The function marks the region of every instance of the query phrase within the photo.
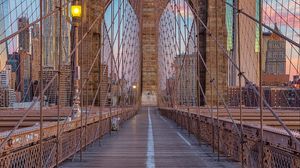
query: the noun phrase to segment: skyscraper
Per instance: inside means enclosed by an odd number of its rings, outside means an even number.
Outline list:
[[[29,52],[30,39],[29,32],[29,28],[28,28],[23,31],[19,33],[18,41],[19,45],[19,50],[21,50]],[[29,19],[25,17],[22,17],[18,18],[18,30],[20,30],[26,27],[29,23]]]
[[[43,61],[46,66],[51,66],[57,69],[58,61],[59,39],[59,15],[60,14],[56,13],[44,20],[43,27],[43,51],[44,57],[43,55],[44,60]],[[62,20],[62,33],[63,47],[62,60],[60,60],[64,63],[69,63],[70,43],[70,37],[71,25],[67,22],[68,13],[63,13]],[[44,0],[43,3],[43,9],[44,15],[54,10],[59,4],[56,3],[59,1],[49,0]],[[63,5],[67,0],[62,0]]]
[[[238,66],[239,60],[239,56],[241,59],[241,70],[248,79],[253,83],[258,84],[259,78],[258,71],[258,67],[259,63],[257,51],[257,25],[255,22],[243,15],[239,15],[239,33],[236,30],[233,25],[235,22],[233,14],[233,9],[226,4],[226,18],[228,38],[227,41],[228,44],[227,49],[234,63]],[[247,13],[251,16],[255,18],[257,17],[257,10],[258,12],[257,4],[257,0],[252,1],[244,0],[239,0],[239,9],[243,9],[243,11]],[[238,86],[238,71],[229,60],[228,69],[228,80],[230,86]],[[240,57],[238,53],[236,49],[234,53],[234,48],[238,49],[237,43],[238,42],[234,43],[234,38],[238,40],[238,34],[244,37],[240,38]],[[227,0],[227,3],[233,4],[234,0]],[[242,85],[245,85],[245,80],[242,79]]]
[[[12,85],[10,85],[11,79],[11,66],[9,65],[5,67],[4,70],[0,71],[0,87],[3,88],[8,88]]]
[[[20,92],[22,93],[22,100],[26,102],[31,101],[31,94],[32,96],[31,87],[32,89],[31,84],[31,56],[28,52],[24,51],[20,51],[20,85],[19,83],[17,87],[20,88]]]
[[[2,25],[2,22],[0,25],[3,26],[5,30],[5,35],[8,36],[18,31],[19,27],[18,23],[18,19],[23,17],[27,18],[28,22],[31,23],[39,17],[39,4],[38,0],[0,0],[0,12],[4,13],[4,19],[0,18],[3,20],[4,24]],[[16,36],[9,39],[6,44],[7,48],[7,55],[18,51],[19,47],[19,36]],[[25,31],[29,32],[29,29]],[[2,8],[4,10],[1,10],[1,6]],[[30,49],[29,46],[28,49]]]
[[[4,7],[5,9],[4,3],[8,3],[3,0],[0,0],[0,40],[5,38],[6,37],[5,32],[5,22],[4,15],[5,17],[5,12]],[[4,67],[6,63],[7,57],[7,48],[6,43],[2,43],[1,45],[0,43],[0,69],[1,71]]]
[[[266,45],[267,48],[265,66],[265,73],[268,74],[275,74],[277,75],[282,74],[286,74],[286,41],[274,33],[269,34],[270,37]],[[279,30],[276,24],[275,25],[275,31],[279,32]]]
[[[17,88],[19,84],[21,79],[20,78],[20,65],[19,67],[20,61],[20,54],[16,52],[13,53],[8,55],[7,65],[11,65],[11,69],[12,77],[11,86],[12,84],[11,88],[16,90],[19,91],[18,88]]]
[[[39,72],[36,70],[34,69],[41,69],[39,68],[40,62],[40,49],[39,42],[40,44],[39,35],[39,25],[37,24],[35,24],[31,30],[31,54],[32,52],[31,59],[31,66],[32,78],[33,82],[38,82],[39,78]]]
[[[282,38],[273,32],[265,32],[264,34],[263,32],[262,45],[262,52],[263,60],[262,65],[263,63],[262,69],[263,73],[262,78],[262,83],[263,85],[272,86],[281,86],[287,84],[289,81],[289,76],[286,72],[286,41]],[[280,32],[276,24],[274,30],[280,33]]]
[[[48,84],[49,84],[49,86],[47,90],[45,90],[44,94],[45,98],[45,102],[49,103],[48,104],[48,105],[52,104],[56,104],[57,102],[57,90],[58,86],[57,79],[56,77],[55,80],[50,84],[50,80],[51,81],[57,73],[58,72],[54,70],[54,67],[43,66],[43,81],[44,86]],[[38,96],[40,93],[41,89],[38,89]],[[38,77],[41,78],[41,76]],[[39,73],[40,75],[40,70]]]

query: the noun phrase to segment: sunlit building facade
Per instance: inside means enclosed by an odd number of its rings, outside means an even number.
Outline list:
[[[44,60],[43,61],[46,66],[51,66],[57,69],[58,63],[59,39],[59,15],[60,14],[56,13],[44,20],[43,25],[43,51],[44,57],[43,55]],[[68,24],[68,13],[63,13],[62,20],[62,33],[63,47],[62,60],[61,60],[64,64],[68,64],[70,61],[70,40],[71,24]],[[43,3],[43,8],[44,15],[49,14],[47,13],[54,11],[59,4],[59,1],[55,0],[44,0]],[[68,0],[63,0],[63,4]]]
[[[265,73],[268,74],[275,74],[277,75],[282,74],[286,74],[286,41],[274,33],[269,34],[270,38],[268,41],[266,41],[267,44],[263,46],[267,46],[266,51],[265,69]],[[275,29],[278,33],[279,31],[279,30],[277,26],[275,24]]]
[[[227,49],[229,54],[233,61],[232,64],[229,60],[228,67],[228,80],[229,86],[238,86],[238,71],[235,67],[234,64],[238,65],[239,61],[238,51],[237,48],[238,48],[237,44],[238,34],[240,34],[243,36],[240,40],[240,46],[241,70],[244,74],[252,83],[257,84],[259,79],[258,68],[259,63],[258,54],[258,49],[257,45],[258,41],[257,28],[258,24],[244,15],[240,15],[239,20],[240,27],[239,28],[240,33],[237,33],[237,28],[235,22],[237,21],[234,17],[233,7],[226,5],[226,24],[228,37],[227,40]],[[239,8],[242,8],[245,13],[247,13],[254,18],[258,18],[258,14],[257,9],[258,0],[255,1],[241,0],[239,2]],[[235,0],[227,0],[229,4],[234,5]],[[245,82],[242,78],[242,85],[245,85]]]
[[[0,40],[5,38],[6,37],[5,30],[5,20],[6,8],[5,10],[6,5],[8,2],[4,0],[0,0]],[[0,43],[0,69],[2,70],[4,67],[6,63],[7,57],[7,48],[6,43],[2,43],[1,45]]]
[[[18,19],[21,18],[26,18],[28,19],[28,23],[30,23],[34,20],[39,17],[39,1],[37,0],[0,0],[0,39],[2,39],[18,31],[19,29],[19,25]],[[19,49],[19,39],[23,39],[21,38],[17,35],[9,39],[6,43],[2,44],[0,44],[0,68],[4,66],[6,63],[8,55],[18,51]],[[29,41],[29,46],[31,45],[30,42],[30,38]],[[30,51],[30,47],[27,46],[26,49],[27,47]]]

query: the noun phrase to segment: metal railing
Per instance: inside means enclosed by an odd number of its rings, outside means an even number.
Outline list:
[[[190,133],[196,136],[198,140],[204,141],[211,145],[216,147],[218,143],[217,137],[218,129],[221,137],[219,140],[220,150],[221,154],[228,158],[236,161],[240,161],[244,160],[245,166],[253,168],[261,166],[259,159],[260,155],[259,148],[261,143],[259,135],[260,131],[260,126],[257,124],[243,124],[244,138],[243,137],[244,151],[244,158],[241,158],[241,144],[239,135],[234,128],[232,121],[228,119],[219,119],[219,125],[214,127],[212,126],[213,122],[216,123],[217,119],[205,115],[187,111],[183,109],[160,108],[161,114],[174,121],[179,125]],[[293,143],[290,136],[283,130],[272,127],[264,126],[264,138],[263,142],[264,146],[263,156],[264,160],[264,167],[298,168],[300,164],[300,146],[297,146],[297,143]],[[297,139],[300,139],[300,133],[292,132]],[[236,125],[240,128],[239,121],[235,121]]]
[[[0,168],[4,168],[31,167],[35,167],[39,165],[39,126],[37,126],[20,132],[16,132],[11,138],[5,145],[4,150],[0,157]],[[67,159],[73,155],[80,150],[80,146],[77,145],[82,138],[80,138],[80,128],[85,126],[80,124],[80,119],[76,119],[67,123],[64,128],[60,128],[63,132],[60,137],[57,143],[56,136],[56,123],[50,123],[44,125],[43,145],[43,167],[54,167],[56,163],[56,158],[57,152],[51,154],[52,149],[57,147],[56,146],[58,142],[58,156],[60,163]],[[121,123],[135,115],[138,109],[132,108],[125,108],[123,109],[114,110],[111,114],[113,116],[109,116],[109,113],[103,113],[101,117],[101,121],[99,123],[99,115],[95,114],[91,115],[87,118],[87,126],[83,131],[82,135],[86,135],[87,139],[83,147],[84,148],[110,131],[110,118],[115,117],[120,117]],[[3,139],[3,137],[0,137],[0,143]],[[62,127],[63,123],[59,126]]]

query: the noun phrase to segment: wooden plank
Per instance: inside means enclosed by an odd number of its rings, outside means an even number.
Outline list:
[[[126,123],[119,132],[114,132],[111,136],[107,135],[102,141],[101,146],[96,142],[83,153],[83,161],[79,163],[79,155],[77,154],[73,162],[69,160],[63,163],[61,167],[67,168],[86,167],[143,167],[147,167],[147,155],[149,139],[149,135],[148,131],[149,127],[148,109],[144,108],[138,115]],[[154,146],[154,159],[155,167],[234,167],[240,167],[238,163],[230,161],[222,157],[220,162],[216,162],[216,155],[212,153],[211,149],[203,145],[199,146],[197,141],[193,136],[189,137],[186,132],[178,128],[173,122],[161,117],[159,113],[154,109],[150,109],[150,117],[152,122],[152,126]],[[190,142],[189,146],[186,141]]]

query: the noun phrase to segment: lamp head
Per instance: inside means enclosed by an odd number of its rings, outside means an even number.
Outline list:
[[[71,14],[73,18],[80,18],[82,15],[82,10],[80,5],[72,5],[71,8]]]

